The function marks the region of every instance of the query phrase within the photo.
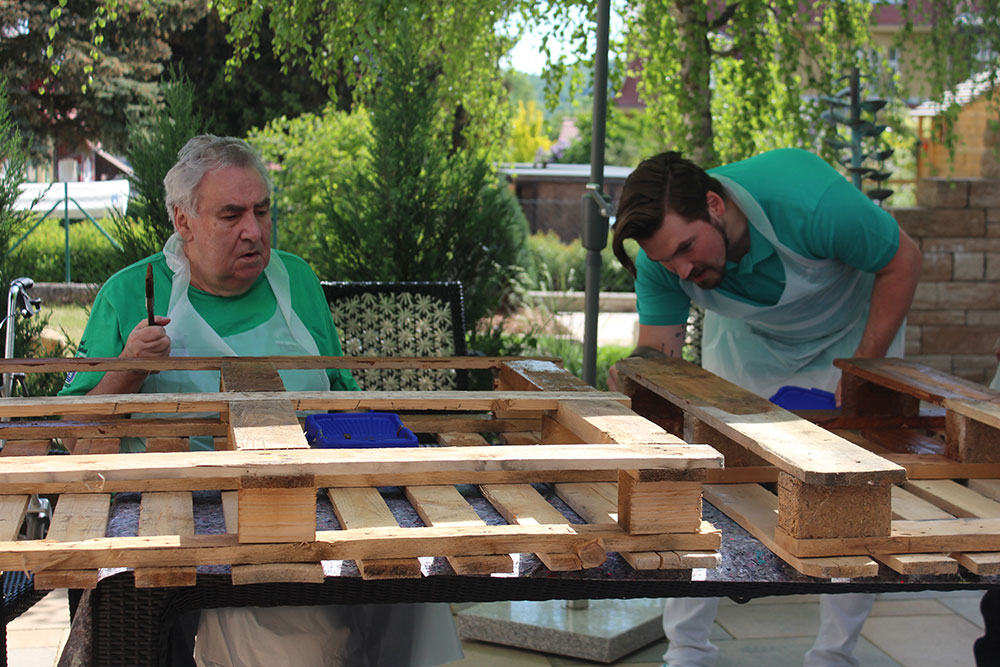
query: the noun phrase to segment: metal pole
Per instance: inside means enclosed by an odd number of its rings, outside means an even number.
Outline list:
[[[70,223],[68,211],[69,207],[68,186],[68,182],[64,182],[64,205],[65,249],[64,278],[66,283],[71,282],[70,255]]]
[[[583,357],[583,380],[593,387],[596,383],[597,330],[599,307],[601,252],[607,243],[608,219],[602,216],[597,201],[593,196],[584,200],[582,242],[586,252],[585,295],[585,319]],[[592,133],[590,186],[598,195],[603,197],[607,96],[610,0],[598,0],[596,47],[594,62],[594,97],[592,115]]]

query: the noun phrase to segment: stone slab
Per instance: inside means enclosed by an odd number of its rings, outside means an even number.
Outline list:
[[[455,614],[456,629],[463,640],[477,640],[599,662],[610,663],[651,643],[663,639],[662,621],[663,599],[635,599],[631,600],[591,600],[585,609],[569,609],[565,600],[537,601],[508,601],[476,604]]]

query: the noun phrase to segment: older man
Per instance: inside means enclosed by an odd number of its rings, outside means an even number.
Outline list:
[[[317,277],[301,258],[270,248],[270,184],[264,163],[242,139],[204,135],[189,140],[165,179],[166,205],[175,230],[161,251],[118,272],[107,281],[96,298],[80,347],[80,355],[107,357],[341,355],[341,346]],[[200,615],[195,656],[199,666],[242,666],[278,664],[374,667],[435,665],[462,657],[448,607],[444,605],[335,605],[320,607],[239,608],[207,610]],[[134,370],[81,374],[69,378],[61,394],[219,391],[219,373],[206,371],[164,371],[153,374]],[[287,390],[358,390],[358,386],[346,370],[293,370],[280,372]],[[147,266],[152,266],[157,313],[153,324],[148,324],[144,289]],[[192,439],[192,449],[212,449],[211,439]],[[142,450],[141,440],[123,442],[125,450]]]

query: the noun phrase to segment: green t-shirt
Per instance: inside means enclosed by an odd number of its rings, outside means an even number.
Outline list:
[[[121,353],[129,334],[139,322],[147,317],[145,306],[145,276],[147,263],[153,266],[155,315],[166,316],[172,284],[172,274],[161,251],[119,271],[106,282],[95,299],[78,351],[78,357],[116,357]],[[273,316],[278,303],[263,273],[246,293],[233,297],[220,297],[190,286],[188,293],[191,303],[203,319],[223,338],[247,331],[265,322]],[[272,261],[277,258],[284,263],[289,275],[292,307],[316,342],[320,356],[341,356],[342,352],[337,332],[321,287],[313,271],[303,259],[289,253],[272,250]],[[102,379],[103,373],[85,372],[70,375],[59,395],[84,395]],[[359,390],[358,386],[347,369],[329,369],[328,374],[332,390]]]
[[[895,220],[819,157],[801,149],[779,149],[728,165],[709,170],[710,174],[728,177],[748,191],[759,204],[770,221],[779,241],[794,252],[811,259],[837,259],[864,272],[877,272],[892,260],[899,246],[899,228]],[[750,304],[768,306],[778,303],[785,287],[785,270],[774,247],[760,232],[749,225],[750,249],[739,263],[726,262],[725,276],[717,288],[726,295]],[[658,326],[685,324],[689,313],[690,299],[680,286],[680,279],[660,264],[650,260],[640,248],[636,259],[637,277],[635,286],[640,324]]]

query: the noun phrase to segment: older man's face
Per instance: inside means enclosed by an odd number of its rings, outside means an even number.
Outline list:
[[[245,293],[253,284],[267,265],[270,257],[270,235],[271,231],[270,202],[266,187],[260,175],[254,168],[229,166],[206,173],[199,186],[197,211],[195,215],[189,215],[179,208],[175,209],[175,227],[185,241],[184,248],[191,267],[191,284],[201,290],[221,296],[233,296]]]

